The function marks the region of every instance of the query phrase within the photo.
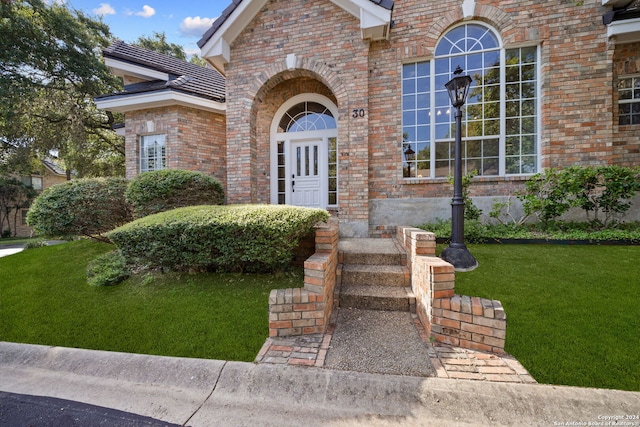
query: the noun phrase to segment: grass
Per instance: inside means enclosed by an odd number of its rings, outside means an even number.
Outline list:
[[[267,336],[268,296],[271,289],[302,286],[301,271],[280,276],[225,274],[172,274],[139,276],[114,287],[91,287],[86,282],[85,270],[88,261],[111,250],[113,246],[87,241],[80,241],[29,250],[0,259],[0,340],[50,345],[162,355],[248,361],[253,360]],[[640,246],[472,245],[468,246],[481,265],[474,271],[456,275],[456,293],[501,300],[508,317],[506,350],[520,361],[539,382],[544,383],[640,391]]]
[[[138,276],[113,287],[91,287],[86,282],[86,265],[91,259],[114,248],[110,245],[87,241],[77,241],[64,244],[28,250],[8,257],[0,258],[0,340],[27,343],[160,355],[245,361],[254,359],[268,335],[268,296],[271,289],[302,286],[302,271],[279,275],[201,274],[162,274]]]
[[[479,262],[479,266],[475,271],[456,274],[456,293],[501,300],[508,318],[506,351],[514,356],[525,366],[538,382],[543,383],[640,391],[640,246],[566,246],[542,245],[469,245],[469,249]]]

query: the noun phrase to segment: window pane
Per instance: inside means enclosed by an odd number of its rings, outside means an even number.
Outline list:
[[[403,108],[404,110],[411,109],[415,109],[416,107],[416,100],[415,95],[405,95],[407,96],[403,96]]]
[[[140,137],[140,171],[143,172],[164,169],[166,166],[166,156],[165,135],[146,135]]]
[[[431,143],[430,137],[434,135],[437,143],[425,145],[435,159],[436,170],[431,171],[433,177],[447,176],[452,166],[453,154],[451,150],[455,132],[454,116],[449,97],[443,85],[451,79],[456,66],[460,65],[472,79],[470,93],[463,111],[462,137],[465,148],[465,164],[467,168],[477,168],[481,175],[498,175],[502,157],[508,167],[504,173],[528,173],[524,165],[535,172],[538,136],[536,132],[537,112],[536,102],[537,74],[537,46],[509,49],[504,52],[507,64],[505,68],[500,68],[501,57],[500,42],[491,29],[480,23],[471,23],[459,26],[443,34],[435,49],[434,76],[429,80],[429,62],[416,63],[423,71],[415,71],[415,85],[405,85],[409,72],[405,71],[403,75],[403,96],[412,95],[411,89],[419,93],[418,98],[403,101],[403,140],[415,143]],[[411,163],[404,162],[405,174],[421,176],[423,167],[417,163],[428,161],[417,158]],[[436,104],[429,104],[429,95],[434,97]],[[513,157],[507,163],[507,156]],[[414,145],[416,151],[421,151]]]

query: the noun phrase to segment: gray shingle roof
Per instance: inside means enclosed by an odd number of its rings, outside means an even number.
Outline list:
[[[159,80],[127,85],[120,95],[168,89],[182,92],[220,102],[225,102],[225,78],[214,69],[202,67],[176,58],[126,43],[119,39],[103,51],[104,57],[118,60],[168,74],[170,77],[168,82]]]
[[[232,2],[221,14],[218,18],[212,25],[205,33],[201,39],[197,43],[200,48],[201,48],[206,44],[213,35],[224,23],[243,0],[232,0]],[[369,1],[388,10],[392,10],[394,5],[394,0],[369,0]]]

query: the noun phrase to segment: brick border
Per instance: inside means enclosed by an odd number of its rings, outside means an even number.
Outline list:
[[[335,221],[330,220],[328,224],[316,227],[315,240],[316,252],[304,262],[305,275],[304,280],[304,288],[277,289],[271,291],[269,298],[269,337],[279,337],[325,333],[332,313],[338,255],[338,227]]]
[[[463,348],[500,354],[504,354],[507,321],[505,312],[500,301],[459,295],[455,294],[455,269],[452,265],[435,256],[436,234],[411,227],[399,226],[397,230],[397,237],[407,250],[412,280],[412,289],[416,297],[418,317],[429,335],[437,342]]]

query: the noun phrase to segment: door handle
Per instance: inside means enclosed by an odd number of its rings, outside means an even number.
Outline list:
[[[296,174],[292,175],[292,192],[295,192],[295,187],[294,189],[295,185],[295,175]]]

